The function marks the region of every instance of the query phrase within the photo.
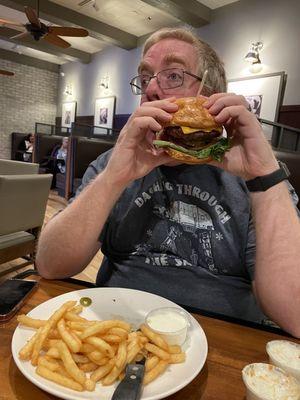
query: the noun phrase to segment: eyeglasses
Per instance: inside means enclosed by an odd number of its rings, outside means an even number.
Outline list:
[[[188,75],[200,81],[203,80],[198,76],[193,74],[182,69],[176,68],[169,68],[171,69],[166,69],[159,72],[155,75],[150,75],[145,73],[137,76],[133,78],[130,82],[132,92],[136,95],[145,94],[147,88],[152,78],[156,78],[158,84],[161,89],[174,89],[179,87],[183,85],[185,75]]]

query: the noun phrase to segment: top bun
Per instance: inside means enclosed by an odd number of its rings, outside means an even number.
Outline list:
[[[184,98],[179,98],[174,101],[179,107],[178,111],[173,114],[173,117],[169,125],[184,126],[190,127],[209,132],[209,131],[216,130],[222,133],[222,125],[217,124],[213,117],[203,105],[207,98],[201,97],[188,97]]]

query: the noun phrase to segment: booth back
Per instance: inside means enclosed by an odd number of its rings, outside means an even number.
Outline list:
[[[109,150],[114,146],[114,142],[109,140],[101,139],[90,139],[82,137],[72,137],[72,172],[71,176],[73,194],[80,184],[83,176],[90,163],[94,160],[101,154]]]
[[[36,138],[35,157],[35,162],[40,163],[48,157],[52,155],[50,154],[57,145],[61,145],[62,141],[62,136],[52,135],[38,134]]]
[[[291,152],[276,150],[274,150],[275,155],[277,159],[285,163],[287,166],[291,174],[289,178],[290,183],[291,183],[299,197],[300,197],[300,153],[295,152]]]

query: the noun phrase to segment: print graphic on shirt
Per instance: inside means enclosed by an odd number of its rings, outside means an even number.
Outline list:
[[[176,254],[176,250],[177,252],[175,241],[177,237],[181,236],[181,232],[177,230],[176,229],[175,227],[171,226],[167,236],[165,240],[162,243],[160,247],[161,247],[162,251],[169,251],[173,253],[174,254]]]
[[[157,196],[157,192],[158,193],[164,192],[165,194],[172,193],[189,197],[200,200],[205,206],[210,208],[218,218],[223,225],[232,218],[231,216],[224,208],[219,202],[216,197],[209,192],[204,190],[197,186],[182,184],[173,184],[167,181],[155,181],[147,190],[142,192],[135,198],[134,202],[137,207],[141,208],[153,200],[153,198]]]
[[[183,201],[174,201],[171,205],[169,210],[162,206],[154,206],[153,212],[157,215],[171,220],[180,224],[186,232],[190,232],[193,233],[197,231],[197,229],[214,230],[213,222],[209,214],[205,211],[195,205],[182,202]]]
[[[223,233],[217,232],[215,234],[215,238],[219,241],[224,239],[223,235],[221,234]]]
[[[221,231],[216,231],[216,227],[224,225],[231,219],[231,215],[224,208],[215,195],[197,186],[186,184],[176,184],[163,180],[157,180],[145,190],[139,193],[134,202],[137,208],[150,207],[159,220],[154,221],[145,234],[139,238],[140,243],[136,245],[134,254],[145,257],[145,262],[154,266],[189,266],[207,269],[216,274],[220,272],[219,268],[215,266],[212,247],[212,240],[216,244],[224,239]],[[183,196],[186,201],[182,201],[179,197]],[[215,227],[211,216],[213,216],[216,225]]]
[[[152,228],[147,230],[145,237],[143,237],[144,242],[141,242],[135,246],[134,255],[144,256],[146,264],[150,264],[154,266],[182,266],[201,267],[209,270],[214,273],[219,272],[215,265],[212,250],[211,240],[214,227],[212,219],[208,213],[196,205],[177,200],[170,204],[169,209],[164,206],[156,205],[153,208],[153,212],[159,219],[154,224]]]

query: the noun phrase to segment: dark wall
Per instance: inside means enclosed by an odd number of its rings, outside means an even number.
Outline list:
[[[287,106],[282,106],[280,110],[278,121],[278,122],[283,124],[289,126],[300,129],[300,105],[289,105]]]

